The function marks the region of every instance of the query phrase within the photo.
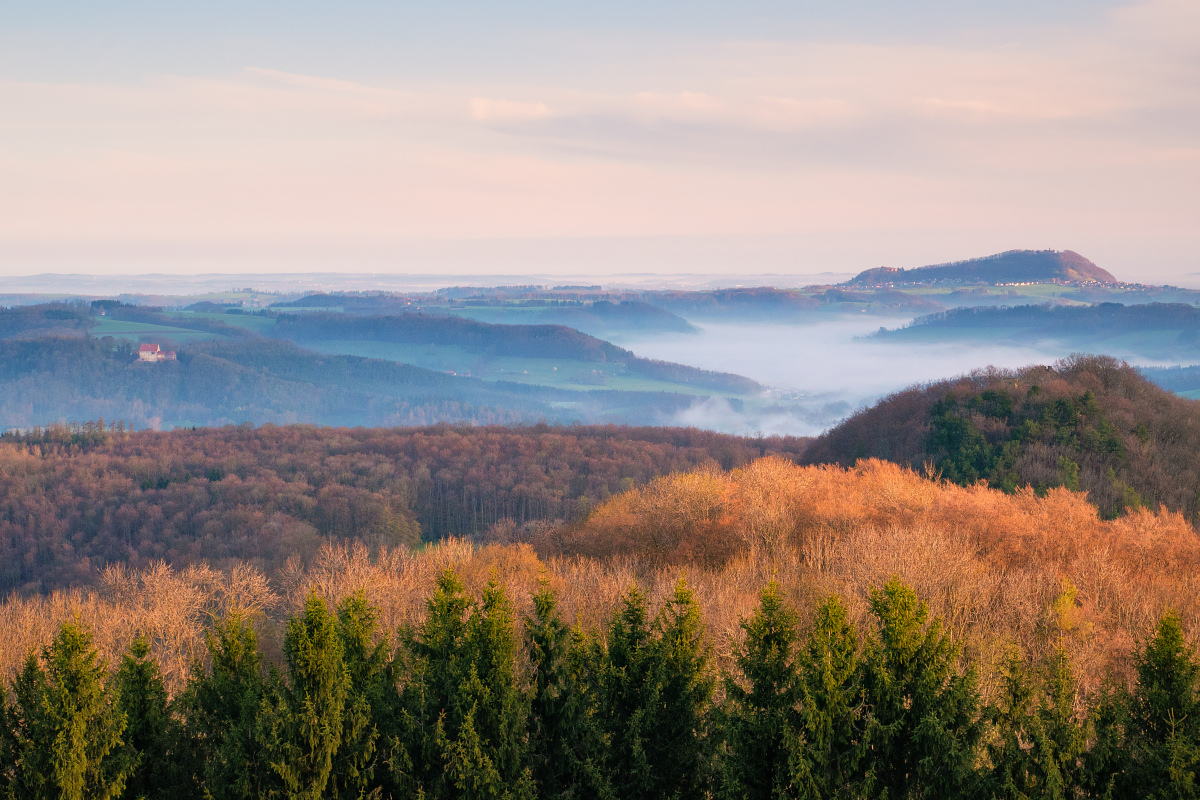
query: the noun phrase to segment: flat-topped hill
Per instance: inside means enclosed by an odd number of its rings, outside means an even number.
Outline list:
[[[1117,283],[1116,277],[1079,254],[1068,250],[1012,250],[986,257],[910,269],[881,267],[864,271],[847,283],[856,286],[939,284],[1002,284],[1063,281],[1080,282]]]

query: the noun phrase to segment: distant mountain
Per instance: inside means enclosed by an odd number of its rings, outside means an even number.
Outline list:
[[[986,257],[910,269],[881,267],[863,271],[845,285],[866,286],[936,284],[1001,284],[1060,281],[1079,282],[1117,283],[1116,277],[1074,251],[1053,251],[1012,250]]]
[[[1113,516],[1131,508],[1163,506],[1195,520],[1200,519],[1200,460],[1200,403],[1167,393],[1127,365],[1110,357],[1074,357],[1050,367],[1037,366],[1015,371],[987,369],[959,378],[901,391],[856,414],[818,438],[804,453],[805,462],[850,465],[863,458],[883,458],[918,470],[932,468],[945,479],[968,486],[985,479],[990,486],[1012,492],[1029,485],[1039,493],[1058,486],[1083,491],[1104,516]]]
[[[1132,305],[1102,303],[1089,306],[1035,305],[959,308],[920,317],[906,327],[876,332],[872,337],[902,343],[925,342],[983,342],[1050,346],[1061,352],[1100,352],[1117,355],[1192,363],[1200,359],[1200,308],[1184,303],[1149,303]]]

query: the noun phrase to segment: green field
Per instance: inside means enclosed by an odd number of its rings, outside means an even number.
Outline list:
[[[91,335],[97,337],[107,336],[137,340],[143,340],[157,336],[177,342],[188,342],[210,340],[218,337],[212,333],[150,323],[125,321],[102,317],[96,319],[90,330]]]
[[[178,311],[180,312],[170,312],[166,315],[185,324],[189,320],[201,320],[220,323],[228,326],[246,329],[263,336],[272,336],[271,332],[275,325],[275,317],[257,316],[249,314],[235,314],[204,312]]]

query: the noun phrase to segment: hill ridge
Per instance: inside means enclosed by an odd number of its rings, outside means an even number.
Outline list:
[[[1022,250],[1016,249],[977,258],[918,267],[913,269],[882,267],[865,270],[843,285],[852,286],[908,285],[921,284],[960,284],[973,283],[994,284],[1044,282],[1094,283],[1114,284],[1118,282],[1113,275],[1078,253],[1070,250]]]

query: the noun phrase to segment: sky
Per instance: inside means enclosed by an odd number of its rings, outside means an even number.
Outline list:
[[[504,4],[476,2],[81,2],[0,0],[0,276],[39,274],[346,272],[591,275],[642,273],[738,275],[848,273],[880,265],[913,267],[1021,248],[1075,249],[1124,280],[1200,285],[1200,4],[1193,0],[1012,0],[1002,3],[967,0],[779,0],[576,3],[520,0]]]

